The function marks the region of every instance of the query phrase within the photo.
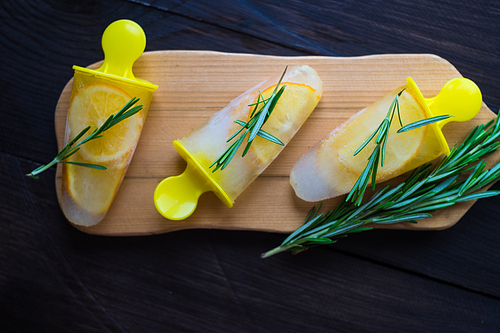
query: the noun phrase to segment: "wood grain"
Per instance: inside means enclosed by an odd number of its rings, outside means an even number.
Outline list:
[[[134,70],[137,76],[159,85],[152,101],[144,130],[133,160],[116,198],[105,219],[94,227],[76,227],[90,234],[121,236],[157,234],[183,229],[206,228],[276,232],[291,232],[300,226],[312,204],[298,199],[289,184],[289,173],[292,166],[309,148],[353,114],[397,87],[405,84],[406,77],[411,75],[426,97],[434,97],[447,81],[461,75],[450,63],[439,57],[430,54],[412,55],[387,55],[343,58],[329,57],[283,57],[199,51],[159,51],[145,53],[136,64]],[[308,64],[317,70],[324,83],[324,95],[318,106],[306,123],[282,153],[236,201],[232,209],[227,208],[211,193],[202,195],[197,209],[191,217],[182,221],[165,220],[156,210],[153,202],[154,189],[161,180],[167,177],[180,174],[185,169],[185,163],[174,150],[172,141],[183,137],[209,116],[225,106],[228,102],[260,81],[282,70],[284,65]],[[455,224],[474,203],[468,202],[437,212],[433,218],[414,224],[408,223],[374,227],[422,230],[444,229]],[[484,105],[474,120],[464,123],[451,123],[445,127],[444,132],[449,144],[460,142],[474,125],[488,121],[496,115]],[[55,113],[55,123],[59,149],[62,149],[66,114],[70,95],[71,81],[62,92]],[[56,187],[60,198],[61,169],[56,173]],[[340,199],[327,200],[325,207],[331,209]],[[490,156],[491,161],[500,159],[497,154]]]
[[[5,0],[0,2],[0,42],[2,54],[0,86],[4,95],[0,131],[0,266],[0,322],[3,332],[204,332],[325,332],[406,333],[429,332],[497,332],[500,325],[500,250],[499,197],[479,200],[453,228],[436,232],[378,230],[352,235],[331,246],[319,247],[295,256],[285,254],[262,260],[258,254],[281,243],[287,235],[259,232],[212,230],[189,230],[144,237],[105,237],[91,235],[71,227],[58,207],[54,180],[56,169],[49,169],[37,180],[27,179],[24,174],[51,160],[58,150],[54,128],[54,110],[64,86],[72,76],[71,65],[89,65],[103,58],[99,40],[108,23],[126,17],[140,23],[148,37],[147,50],[202,50],[290,56],[296,55],[351,56],[394,53],[433,53],[451,62],[463,76],[473,79],[481,88],[485,102],[494,112],[500,107],[500,75],[498,2],[486,1],[416,1],[252,0],[107,0],[103,1]],[[162,139],[158,143],[170,150],[171,143]],[[202,109],[208,115],[217,110]],[[179,159],[179,172],[185,167]]]

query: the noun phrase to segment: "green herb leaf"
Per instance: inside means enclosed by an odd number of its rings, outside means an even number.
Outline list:
[[[434,123],[447,119],[451,117],[451,115],[441,115],[443,116],[438,116],[424,119],[411,123],[400,128],[396,133],[400,133],[408,131]]]
[[[302,226],[294,232],[279,246],[263,254],[263,259],[281,252],[289,251],[296,253],[307,250],[309,247],[331,244],[323,239],[335,241],[340,237],[345,237],[350,233],[370,230],[369,223],[381,224],[398,223],[406,222],[415,223],[420,220],[432,217],[431,212],[454,205],[461,202],[486,198],[499,195],[500,191],[479,191],[500,179],[500,161],[487,171],[483,158],[498,148],[500,144],[496,141],[500,138],[500,122],[497,116],[496,121],[474,127],[462,144],[454,146],[450,154],[446,157],[432,170],[431,164],[423,165],[414,170],[404,182],[394,187],[386,186],[377,191],[365,202],[359,205],[351,200],[345,199],[333,210],[322,214],[318,214],[319,208],[313,208],[309,213]],[[458,181],[463,178],[458,176],[473,170],[464,180]]]
[[[242,127],[231,136],[226,142],[229,142],[240,135],[236,142],[234,143],[209,166],[210,170],[214,166],[213,172],[224,169],[231,161],[240,147],[244,140],[248,134],[247,143],[242,153],[243,158],[249,150],[256,136],[259,136],[269,141],[284,146],[283,142],[274,136],[262,130],[262,127],[270,117],[279,99],[287,86],[280,86],[287,69],[286,67],[271,96],[267,99],[265,99],[260,91],[257,102],[248,105],[254,107],[247,122],[240,120],[233,121]]]
[[[349,193],[346,200],[355,202],[358,207],[361,203],[366,189],[371,179],[373,189],[375,189],[375,182],[379,164],[383,167],[385,160],[385,149],[391,123],[396,112],[401,123],[399,101],[399,97],[404,90],[404,89],[395,96],[387,113],[381,124],[378,127],[360,147],[355,151],[354,156],[356,156],[361,150],[365,148],[372,139],[376,136],[375,143],[376,145],[371,155],[365,168]]]
[[[105,170],[107,169],[107,167],[100,165],[89,163],[80,162],[72,161],[61,161],[60,163],[72,164],[85,167],[92,168],[92,169]]]
[[[109,116],[105,122],[100,127],[96,129],[84,139],[82,141],[78,142],[90,129],[92,127],[89,126],[85,128],[79,133],[62,149],[50,163],[41,166],[35,169],[30,173],[25,175],[37,179],[40,177],[36,176],[58,163],[66,163],[101,170],[108,169],[104,166],[96,164],[73,161],[64,161],[77,152],[83,144],[89,141],[97,139],[103,136],[102,133],[109,129],[120,122],[138,113],[144,107],[142,105],[131,107],[139,101],[139,98],[134,97],[120,110],[114,115]]]

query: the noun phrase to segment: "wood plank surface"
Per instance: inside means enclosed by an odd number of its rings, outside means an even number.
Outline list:
[[[500,325],[500,249],[499,196],[477,201],[454,227],[440,231],[375,230],[349,236],[332,246],[318,247],[296,256],[284,254],[262,260],[259,254],[280,244],[287,235],[277,233],[207,229],[194,229],[141,237],[103,237],[82,232],[69,225],[59,207],[54,179],[57,169],[49,169],[37,180],[27,179],[24,174],[51,160],[58,152],[53,115],[62,91],[72,76],[72,65],[87,66],[103,58],[100,42],[102,32],[114,19],[129,18],[139,23],[147,33],[147,51],[180,50],[209,50],[244,54],[284,56],[338,56],[345,57],[386,54],[436,54],[480,86],[487,107],[496,112],[500,106],[500,36],[499,3],[485,0],[360,1],[306,0],[106,0],[102,1],[8,0],[0,1],[0,36],[2,105],[0,131],[0,324],[4,332],[264,332],[336,332],[411,333],[474,332],[495,333]],[[221,99],[212,109],[204,109],[194,118],[204,119],[228,102]],[[145,167],[162,172],[166,169],[160,164]],[[171,143],[160,141],[156,144],[171,150]],[[179,159],[175,173],[183,171],[183,161]],[[218,200],[206,194],[201,200]],[[500,191],[498,182],[492,188]]]
[[[355,113],[406,82],[406,77],[411,76],[417,83],[425,97],[434,97],[448,80],[462,76],[448,61],[433,55],[385,55],[361,57],[283,57],[199,51],[159,51],[144,54],[135,67],[136,75],[160,86],[154,95],[140,142],[120,190],[105,219],[96,226],[76,228],[92,234],[120,236],[158,234],[182,229],[205,228],[289,232],[297,229],[314,204],[302,201],[296,197],[289,183],[289,173],[295,162],[310,148],[336,127],[344,122]],[[270,76],[281,71],[286,65],[306,64],[316,69],[324,83],[324,94],[319,104],[306,123],[282,153],[236,201],[232,209],[227,208],[212,193],[203,195],[195,213],[185,221],[171,221],[163,218],[157,211],[153,202],[154,189],[162,179],[180,174],[186,165],[173,148],[172,141],[183,137],[238,95]],[[443,229],[454,225],[474,203],[466,202],[436,213],[433,218],[415,224],[409,223],[379,226],[385,228],[425,230]],[[444,132],[450,146],[461,141],[475,125],[487,122],[495,116],[484,104],[481,111],[473,120],[466,123],[450,123],[445,127]],[[64,130],[71,88],[71,81],[63,91],[56,108],[55,123],[59,149],[63,147]],[[61,189],[61,170],[56,175],[56,188]],[[340,199],[328,200],[328,207],[333,207]],[[498,161],[500,154],[489,157],[494,162]]]

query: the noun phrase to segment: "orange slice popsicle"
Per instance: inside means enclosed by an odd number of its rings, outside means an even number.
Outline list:
[[[408,77],[406,86],[400,87],[351,117],[348,121],[335,129],[297,161],[291,171],[290,182],[297,196],[303,200],[313,202],[335,197],[349,192],[365,168],[375,145],[374,139],[358,154],[354,156],[355,152],[377,128],[385,117],[396,95],[402,91],[399,100],[401,120],[404,125],[435,116],[450,114],[452,117],[430,125],[400,133],[396,133],[401,127],[397,115],[395,115],[390,127],[385,150],[385,162],[383,167],[379,166],[376,179],[377,183],[393,178],[431,161],[443,154],[448,155],[450,151],[440,128],[449,121],[466,121],[472,119],[479,111],[482,101],[480,90],[472,81],[462,78],[449,81],[438,95],[432,99],[424,99],[420,91],[412,79]]]
[[[133,156],[140,137],[153,92],[158,87],[143,80],[135,78],[132,71],[132,65],[145,49],[145,36],[141,27],[134,22],[127,20],[119,20],[108,26],[103,35],[102,44],[105,55],[105,61],[99,69],[95,70],[74,66],[75,72],[65,131],[65,145],[78,135],[87,126],[91,127],[87,134],[99,128],[111,115],[115,115],[134,97],[139,98],[144,108],[132,116],[118,123],[102,133],[102,137],[89,141],[82,145],[78,151],[69,158],[67,162],[77,162],[95,164],[106,167],[106,170],[98,170],[67,163],[63,163],[62,192],[61,208],[67,219],[74,224],[88,226],[97,224],[104,218],[114,199]]]

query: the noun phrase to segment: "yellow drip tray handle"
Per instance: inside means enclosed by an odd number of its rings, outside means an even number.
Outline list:
[[[154,202],[157,209],[162,216],[171,220],[182,220],[190,216],[196,209],[199,197],[204,193],[210,191],[214,192],[225,205],[231,208],[233,206],[233,202],[220,186],[216,183],[210,175],[180,142],[176,140],[172,143],[177,151],[187,161],[187,166],[184,172],[180,175],[167,178],[160,182],[156,188],[154,194]]]

